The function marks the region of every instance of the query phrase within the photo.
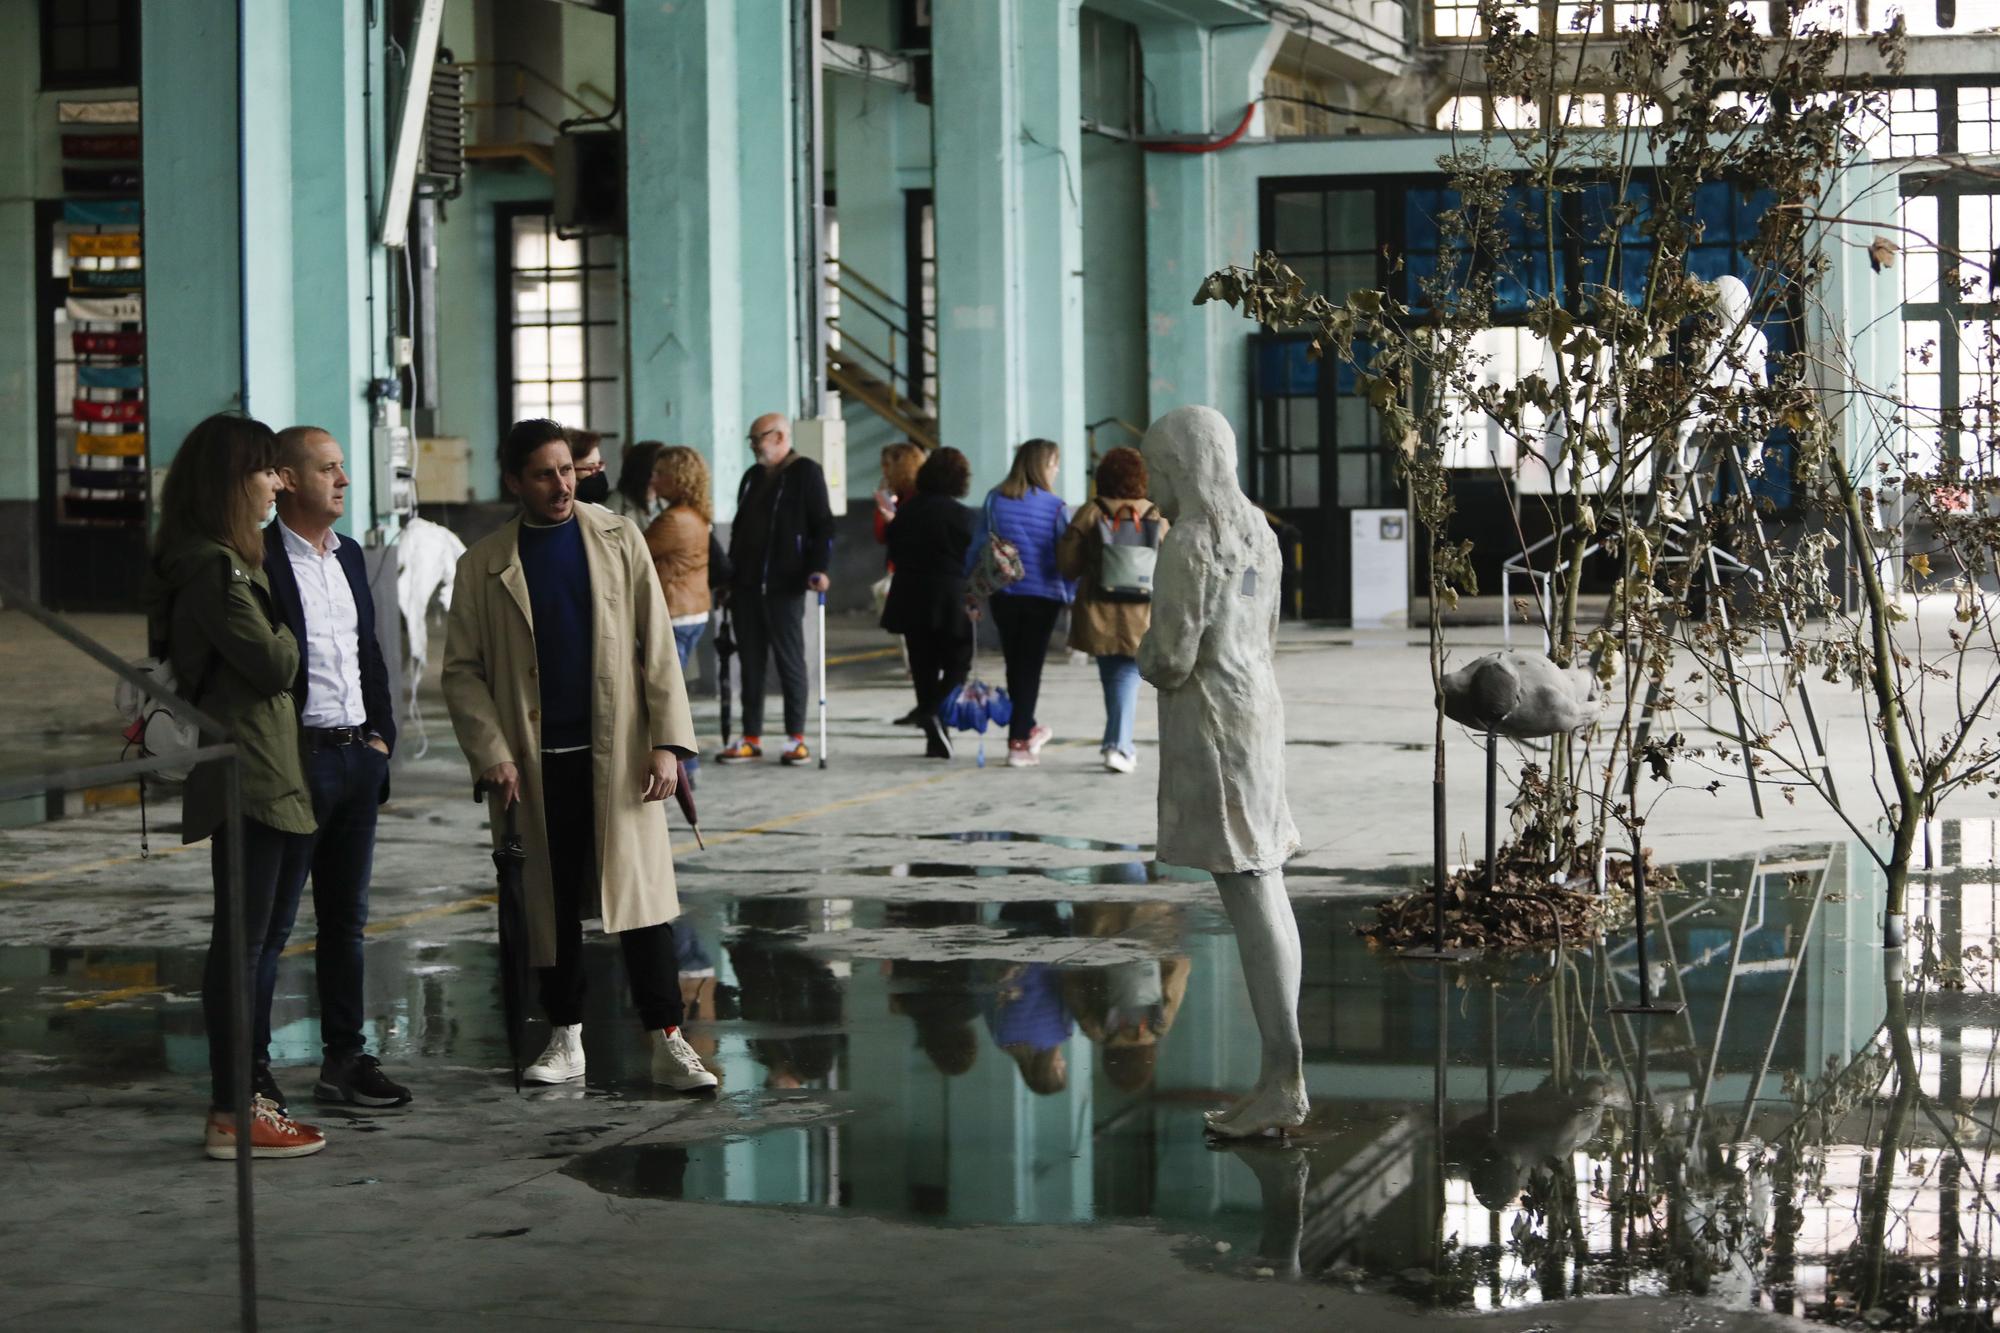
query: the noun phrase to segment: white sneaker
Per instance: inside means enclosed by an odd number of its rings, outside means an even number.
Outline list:
[[[524,1082],[540,1084],[556,1084],[570,1082],[585,1075],[585,1056],[581,1041],[581,1024],[553,1026],[549,1042],[541,1056],[523,1072]]]
[[[1052,737],[1052,732],[1049,727],[1042,725],[1036,725],[1031,731],[1027,743],[1030,754],[1037,756]]]
[[[719,1079],[701,1063],[699,1056],[677,1029],[670,1032],[657,1030],[651,1032],[652,1048],[652,1080],[682,1092],[718,1087]]]
[[[1123,753],[1115,749],[1109,749],[1104,752],[1104,766],[1108,771],[1124,774],[1133,773],[1136,769],[1136,755]]]

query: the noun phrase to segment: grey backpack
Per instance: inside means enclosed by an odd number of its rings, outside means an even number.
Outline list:
[[[1131,603],[1148,603],[1152,596],[1154,575],[1161,538],[1160,524],[1157,518],[1133,516],[1123,523],[1115,513],[1108,519],[1100,517],[1097,525],[1100,538],[1098,592],[1102,600]]]

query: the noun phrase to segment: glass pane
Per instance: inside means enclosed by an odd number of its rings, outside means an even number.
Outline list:
[[[590,367],[593,374],[602,375],[617,372],[622,365],[622,341],[619,328],[614,325],[590,325],[585,333]]]
[[[1343,190],[1327,194],[1327,248],[1338,250],[1373,250],[1376,242],[1376,215],[1375,193],[1371,190]]]
[[[1317,454],[1293,454],[1287,459],[1288,481],[1288,506],[1294,508],[1316,508],[1320,505],[1319,486],[1319,458]]]
[[[1298,251],[1317,251],[1326,247],[1322,221],[1322,194],[1316,191],[1307,193],[1286,193],[1273,195],[1273,248],[1281,252]]]
[[[585,371],[583,333],[581,326],[554,326],[548,330],[550,376],[558,378],[580,378]]]
[[[514,307],[517,314],[541,322],[545,317],[548,305],[548,283],[539,277],[517,275],[514,279]]]
[[[1917,196],[1902,200],[1901,223],[1905,229],[1900,240],[1904,248],[1904,300],[1917,303],[1933,303],[1939,300],[1939,265],[1936,241],[1938,230],[1938,199],[1933,196]]]
[[[1336,400],[1335,423],[1335,440],[1337,447],[1347,451],[1366,446],[1375,439],[1375,412],[1364,399],[1344,395]]]
[[[531,379],[546,376],[549,357],[549,330],[538,327],[522,327],[514,331],[514,373],[516,378]]]
[[[1935,321],[1909,321],[1904,324],[1903,427],[1902,451],[1910,465],[1921,470],[1933,469],[1940,453],[1940,404],[1939,349],[1940,326]]]
[[[1372,507],[1380,503],[1383,498],[1373,483],[1377,470],[1378,455],[1372,451],[1362,452],[1343,452],[1337,456],[1338,488],[1337,504],[1345,508],[1359,508]]]
[[[548,239],[548,265],[553,268],[572,268],[582,265],[582,253],[580,243],[577,239],[571,238],[567,239],[551,234]]]
[[[1958,201],[1959,236],[1958,241],[1960,293],[1964,299],[1983,302],[1993,298],[1994,233],[1994,195],[1963,195]]]
[[[1374,289],[1377,285],[1377,269],[1373,254],[1348,256],[1332,256],[1326,262],[1325,294],[1331,301],[1342,302],[1351,291]]]
[[[513,265],[516,269],[538,269],[546,266],[548,253],[546,223],[543,217],[514,218]]]
[[[1288,400],[1289,431],[1288,436],[1288,448],[1293,451],[1316,452],[1320,446],[1319,404],[1317,398],[1305,397],[1296,397]]]

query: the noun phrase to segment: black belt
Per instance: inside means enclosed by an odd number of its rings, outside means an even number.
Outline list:
[[[303,727],[302,732],[306,744],[315,748],[335,747],[366,744],[367,737],[362,728],[353,726],[328,728]]]

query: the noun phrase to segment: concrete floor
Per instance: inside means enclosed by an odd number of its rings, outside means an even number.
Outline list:
[[[1205,1149],[1197,1112],[1252,1076],[1255,1044],[1228,940],[1205,882],[1152,869],[1154,725],[1143,699],[1139,775],[1107,775],[1096,762],[1101,706],[1093,667],[1052,660],[1041,713],[1057,734],[1038,772],[921,760],[921,740],[887,721],[909,707],[907,687],[870,626],[835,626],[829,768],[704,767],[699,794],[708,849],[675,831],[687,926],[716,967],[718,984],[685,979],[705,1015],[689,1029],[725,1080],[717,1100],[689,1101],[654,1094],[611,948],[594,947],[589,1086],[517,1096],[508,1085],[494,982],[490,863],[441,703],[427,692],[428,753],[400,763],[377,849],[369,985],[372,1042],[418,1097],[398,1112],[320,1114],[307,1099],[316,1049],[306,910],[273,1019],[295,1111],[329,1130],[326,1153],[256,1169],[261,1306],[270,1327],[656,1326],[682,1328],[1412,1326],[1439,1316],[1382,1255],[1422,1262],[1430,1224],[1325,1206],[1350,1141],[1399,1142],[1433,1088],[1427,1035],[1380,1011],[1431,974],[1385,973],[1351,938],[1359,906],[1422,875],[1430,855],[1428,683],[1423,651],[1404,635],[1287,628],[1281,649],[1292,802],[1306,844],[1288,880],[1308,932],[1308,1029],[1342,1030],[1373,1008],[1379,1047],[1410,1061],[1347,1066],[1343,1036],[1320,1041],[1313,1088],[1328,1110],[1299,1150]],[[173,807],[152,810],[153,855],[139,856],[137,810],[119,807],[0,834],[0,1239],[6,1324],[23,1328],[223,1327],[235,1312],[231,1171],[198,1153],[203,1055],[195,994],[208,925],[207,850],[178,846]],[[1058,978],[1077,1016],[1130,965],[1184,960],[1186,995],[1147,1085],[1134,1093],[1090,1041],[1070,1041],[1066,1087],[1037,1096],[987,1037],[993,994],[1024,974]],[[1662,859],[1722,858],[1842,837],[1841,825],[1812,799],[1771,800],[1759,821],[1738,782],[1662,794],[1648,833]],[[9,748],[75,755],[104,740],[94,673],[5,616],[7,696],[34,716]],[[1737,1328],[1785,1323],[1780,1317],[1669,1294],[1544,1303],[1510,1285],[1493,1328]],[[1455,848],[1479,844],[1480,747],[1454,727],[1448,741]],[[1326,1217],[1408,1233],[1367,1262],[1323,1270]],[[962,1077],[940,1074],[925,1022],[983,1046]],[[1866,764],[1851,699],[1837,699],[1837,771]],[[1533,1090],[1545,1059],[1526,1048],[1504,1063],[1510,1092]],[[1497,643],[1497,631],[1456,630],[1455,653]],[[1441,1083],[1477,1074],[1479,1050],[1464,1048]],[[713,729],[712,683],[696,682],[702,726]],[[1283,1280],[1291,1250],[1322,1280]]]

